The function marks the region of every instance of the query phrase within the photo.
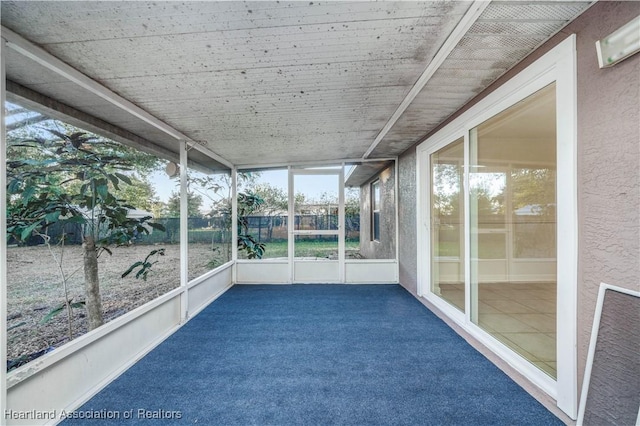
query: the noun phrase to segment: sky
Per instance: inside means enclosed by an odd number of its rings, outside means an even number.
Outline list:
[[[295,188],[295,192],[301,192],[305,194],[308,199],[319,199],[325,191],[332,194],[337,197],[338,191],[338,177],[334,175],[327,176],[325,175],[297,175],[294,182]],[[153,185],[160,200],[166,202],[169,198],[172,192],[180,190],[176,179],[170,179],[163,170],[152,173],[149,178]],[[279,170],[263,171],[258,179],[257,183],[268,183],[272,186],[282,188],[286,193],[288,182],[288,171],[286,170]]]

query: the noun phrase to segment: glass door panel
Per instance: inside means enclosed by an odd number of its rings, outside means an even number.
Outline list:
[[[264,245],[264,251],[261,258],[255,257],[249,260],[256,261],[268,259],[287,261],[288,254],[288,169],[279,169],[248,170],[238,173],[239,213],[239,218],[243,225],[241,231],[245,234],[252,237],[256,242]],[[247,204],[242,201],[247,199],[243,195],[255,195],[263,201],[257,205]],[[249,259],[247,250],[238,249],[238,259]]]
[[[300,260],[304,259],[309,260],[338,260],[338,235],[296,235],[294,240],[295,250],[294,254],[295,258]]]
[[[345,187],[345,259],[359,259],[363,258],[361,251],[361,193],[359,187]]]
[[[336,282],[341,281],[344,259],[343,253],[344,238],[341,239],[344,207],[341,207],[343,194],[343,174],[342,169],[292,169],[293,198],[292,202],[293,206],[294,218],[290,229],[293,236],[292,266],[293,282]]]
[[[301,172],[294,171],[294,208],[296,216],[295,225],[295,230],[310,230],[314,231],[325,230],[338,230],[339,190],[339,176],[337,173],[327,174],[296,174]]]
[[[481,124],[470,131],[469,204],[470,212],[471,320],[494,337],[552,377],[557,377],[556,354],[556,161],[556,135],[555,84],[543,89]]]
[[[439,150],[431,155],[431,228],[431,291],[459,310],[465,312],[464,259],[464,200],[463,187],[464,139],[461,138]]]

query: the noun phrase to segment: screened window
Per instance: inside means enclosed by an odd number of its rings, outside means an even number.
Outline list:
[[[371,222],[372,226],[372,231],[371,233],[373,241],[380,241],[380,198],[381,200],[380,191],[380,181],[376,179],[371,185],[372,214],[372,218]]]

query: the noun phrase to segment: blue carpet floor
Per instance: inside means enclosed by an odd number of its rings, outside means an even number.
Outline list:
[[[115,420],[67,420],[65,424],[120,424],[289,425],[562,425],[560,421],[467,343],[399,285],[326,285],[242,286],[236,285],[129,370],[79,409],[76,414],[115,412],[121,417]]]

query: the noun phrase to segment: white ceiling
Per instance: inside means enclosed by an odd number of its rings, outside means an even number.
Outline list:
[[[93,2],[1,2],[1,19],[3,25],[155,117],[235,165],[262,165],[364,158],[388,158],[402,153],[484,88],[588,7],[590,2],[504,2],[480,3],[448,1],[407,2]],[[5,50],[8,89],[18,98],[36,94],[46,96],[118,128],[169,151],[177,151],[177,139],[9,48]],[[450,51],[411,103],[411,90],[449,38]],[[483,12],[468,22],[470,28],[451,44],[457,26],[469,19],[470,11],[480,8]]]

